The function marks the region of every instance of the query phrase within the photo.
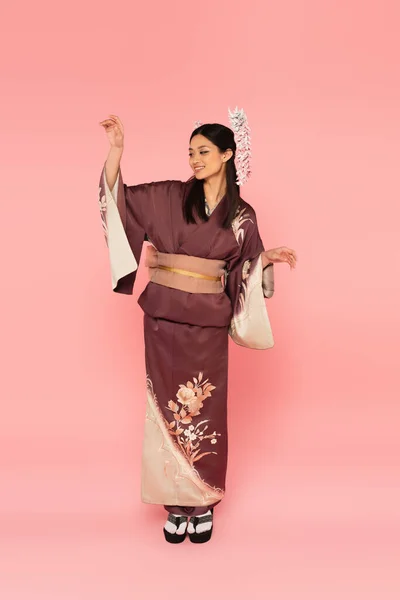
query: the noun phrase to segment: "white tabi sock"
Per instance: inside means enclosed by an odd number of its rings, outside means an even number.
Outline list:
[[[207,512],[201,515],[197,515],[199,518],[207,516],[207,517],[211,517],[211,519],[210,519],[203,523],[199,523],[196,527],[196,530],[192,521],[193,521],[194,517],[191,517],[188,524],[188,533],[192,534],[193,533],[202,533],[210,530],[212,526],[212,514],[211,510],[208,510]]]
[[[182,515],[176,515],[172,513],[169,514],[173,516],[171,517],[169,516],[164,526],[164,529],[168,532],[172,534],[182,535],[186,531],[187,523],[187,517],[186,517]],[[174,520],[180,516],[182,520],[179,526],[178,528],[176,524],[171,521]]]

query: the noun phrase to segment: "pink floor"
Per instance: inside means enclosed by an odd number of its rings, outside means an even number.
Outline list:
[[[368,468],[368,477],[360,470],[333,469],[318,471],[303,467],[266,472],[258,478],[252,499],[249,484],[255,474],[250,471],[244,491],[232,490],[216,513],[213,539],[207,544],[198,547],[187,540],[179,546],[168,545],[162,536],[163,509],[133,501],[131,509],[119,505],[120,493],[130,481],[129,472],[112,475],[103,471],[89,473],[78,481],[76,471],[58,478],[54,472],[32,473],[40,490],[41,505],[36,505],[32,496],[32,514],[13,512],[3,513],[0,523],[0,598],[6,600],[87,600],[153,598],[171,599],[179,597],[195,600],[203,598],[309,599],[366,598],[398,599],[400,595],[400,485],[390,477],[394,470],[376,469],[375,477]],[[20,481],[14,471],[9,480],[9,493],[21,492],[31,484],[28,473],[21,473]],[[98,494],[97,513],[90,509],[92,493]],[[257,488],[260,496],[271,498],[266,507],[257,503]],[[47,485],[49,508],[44,505],[42,492]],[[58,511],[50,514],[49,507],[58,498]],[[72,485],[76,491],[76,512],[71,497]],[[62,503],[63,492],[68,499],[69,513]],[[134,496],[138,492],[135,481]]]

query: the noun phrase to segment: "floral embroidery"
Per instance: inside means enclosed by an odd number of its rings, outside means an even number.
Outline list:
[[[167,419],[166,420],[159,406],[157,397],[154,391],[153,384],[149,374],[146,374],[146,383],[147,391],[151,398],[160,416],[164,421],[169,432],[171,434],[171,429]],[[197,469],[193,464],[196,457],[192,456],[192,461],[189,460],[192,470],[203,484],[219,494],[223,495],[225,491],[221,488],[216,486],[212,486],[203,479]],[[191,424],[184,430],[189,432],[185,436],[188,441],[191,436],[191,442],[195,442],[196,432],[201,423],[198,423],[197,427]],[[211,438],[211,443],[213,444],[218,443],[215,436],[220,435],[215,431],[207,437]],[[183,450],[184,455],[187,459],[187,452],[181,447],[185,440],[181,441],[175,444],[179,450]],[[199,382],[201,381],[202,375],[200,372],[199,377]],[[197,460],[200,460],[201,456],[197,456]],[[207,385],[205,380],[203,386]],[[209,388],[212,384],[208,384]],[[184,388],[188,386],[180,386]],[[174,431],[174,435],[176,435],[176,431]],[[205,435],[202,439],[206,439]],[[195,382],[196,383],[195,378],[193,378]],[[214,390],[216,388],[212,386]],[[204,392],[204,386],[203,388],[203,394]],[[218,454],[215,451],[214,454]]]
[[[240,209],[240,205],[237,210],[236,214],[232,222],[232,227],[237,243],[240,244],[240,241],[243,241],[244,231],[241,226],[244,222],[249,221],[253,223],[252,219],[250,217],[249,213],[245,213],[246,208]]]
[[[247,280],[249,277],[250,269],[252,260],[246,260],[243,265],[242,270],[242,279],[241,290],[239,296],[239,301],[240,309],[243,310],[245,306],[247,291]]]
[[[242,269],[242,280],[244,280],[248,278],[249,277],[249,273],[251,262],[251,260],[247,259],[244,263]]]
[[[107,206],[106,197],[104,193],[102,196],[102,187],[99,187],[99,206],[102,223],[103,231],[105,238],[107,244],[108,242],[108,231],[106,217]]]
[[[173,414],[174,420],[170,422],[165,418],[166,424],[171,435],[175,436],[178,444],[192,466],[196,462],[205,456],[211,454],[217,454],[217,452],[211,451],[202,452],[201,444],[203,440],[210,439],[212,444],[217,444],[217,437],[222,434],[215,432],[206,434],[206,432],[210,419],[203,420],[193,425],[193,418],[199,415],[205,399],[211,397],[211,392],[216,388],[207,379],[202,382],[203,374],[201,371],[197,378],[193,376],[193,382],[189,381],[185,384],[180,384],[179,389],[176,395],[178,402],[170,400],[167,407]],[[182,425],[187,425],[187,427],[182,427]]]

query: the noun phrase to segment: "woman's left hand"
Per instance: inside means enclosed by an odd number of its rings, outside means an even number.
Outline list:
[[[291,269],[296,267],[297,255],[295,251],[285,246],[275,248],[262,252],[262,264],[263,268],[270,262],[274,263],[285,262],[289,264]]]

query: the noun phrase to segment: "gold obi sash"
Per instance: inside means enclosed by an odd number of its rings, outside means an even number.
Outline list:
[[[146,254],[145,265],[149,270],[149,277],[152,282],[172,288],[193,293],[219,293],[224,292],[226,271],[225,272],[226,261],[202,258],[180,254],[176,254],[164,253],[157,251],[155,247],[150,245],[146,249]]]

